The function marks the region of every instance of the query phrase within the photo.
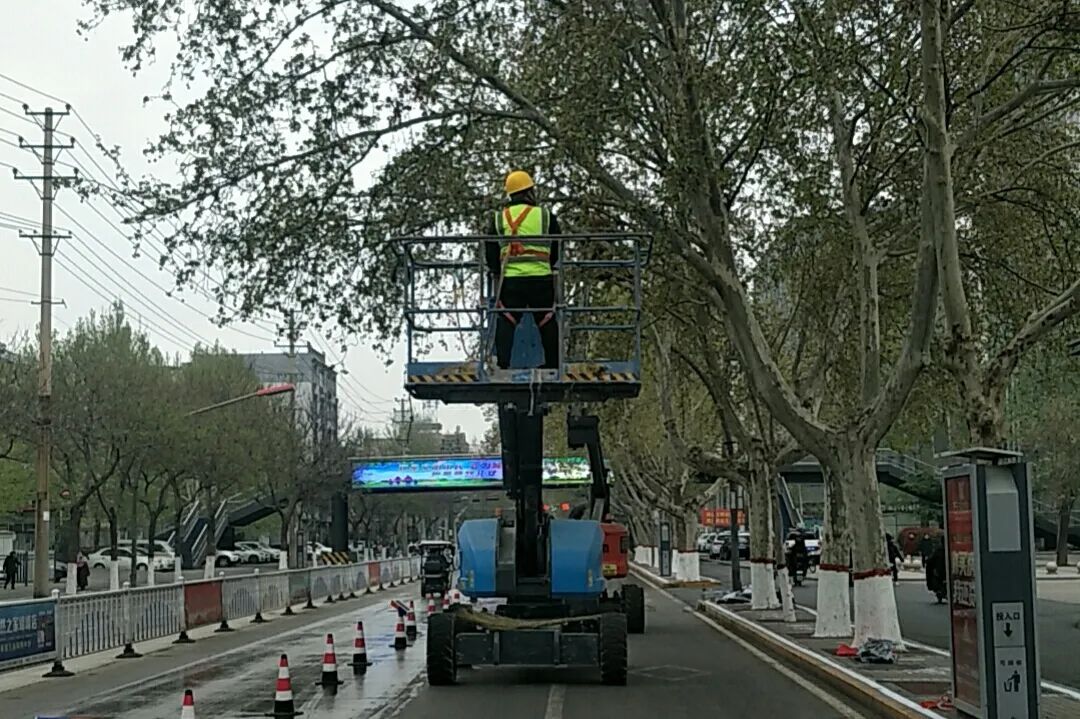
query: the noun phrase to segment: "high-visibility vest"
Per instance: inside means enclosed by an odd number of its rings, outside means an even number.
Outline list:
[[[500,258],[503,268],[503,276],[508,278],[517,277],[542,277],[551,275],[550,256],[551,249],[549,241],[532,241],[509,240],[501,242]],[[547,209],[523,204],[507,206],[496,213],[495,224],[499,236],[525,237],[548,234],[550,213]]]

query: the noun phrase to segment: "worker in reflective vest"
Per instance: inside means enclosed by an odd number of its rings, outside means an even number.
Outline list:
[[[500,369],[509,367],[516,327],[522,316],[521,309],[537,309],[532,314],[539,329],[544,353],[544,368],[558,368],[558,331],[555,313],[555,274],[560,252],[560,243],[546,240],[529,240],[530,237],[562,234],[554,213],[537,205],[535,184],[527,172],[519,170],[509,173],[505,181],[505,191],[508,197],[506,206],[493,214],[487,225],[486,234],[499,236],[505,239],[486,243],[485,258],[489,270],[495,275],[496,307],[509,310],[497,315],[495,342],[497,362]]]

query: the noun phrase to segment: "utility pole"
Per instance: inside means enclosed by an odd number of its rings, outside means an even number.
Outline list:
[[[56,153],[75,144],[58,146],[54,144],[57,120],[69,114],[70,106],[59,112],[50,107],[41,112],[34,112],[24,105],[24,113],[33,118],[42,118],[44,137],[42,145],[27,144],[20,136],[18,145],[35,153],[42,165],[42,174],[38,176],[24,176],[15,171],[15,178],[41,182],[40,197],[42,201],[42,224],[40,234],[21,233],[22,237],[40,241],[39,254],[41,258],[39,342],[38,411],[37,421],[38,431],[36,452],[35,541],[33,592],[35,598],[48,597],[50,592],[49,580],[50,516],[49,490],[51,450],[52,326],[52,261],[55,250],[54,241],[67,238],[53,233],[53,206],[56,182],[73,178],[54,175]]]

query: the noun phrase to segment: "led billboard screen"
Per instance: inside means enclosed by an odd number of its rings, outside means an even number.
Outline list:
[[[502,462],[500,456],[475,456],[471,457],[435,457],[353,460],[352,488],[372,492],[398,492],[496,490],[502,486]],[[561,488],[585,485],[592,481],[587,458],[577,457],[548,457],[543,460],[543,486],[550,488]]]

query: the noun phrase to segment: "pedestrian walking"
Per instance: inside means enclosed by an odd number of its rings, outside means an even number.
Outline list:
[[[16,581],[17,573],[20,563],[13,549],[6,557],[3,563],[3,567],[5,578],[4,589],[10,587],[13,591],[16,587]]]
[[[76,570],[77,584],[78,591],[83,591],[88,590],[90,574],[90,568],[86,556],[80,552],[77,558],[77,566]]]

